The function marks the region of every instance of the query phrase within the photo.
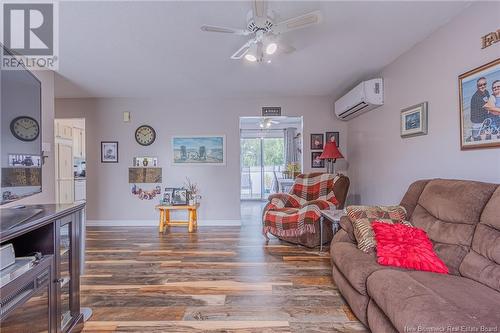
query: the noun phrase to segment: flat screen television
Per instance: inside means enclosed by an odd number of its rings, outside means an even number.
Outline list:
[[[5,57],[13,57],[13,53],[0,43],[1,49],[0,62],[0,110],[1,120],[0,135],[1,141],[0,152],[1,204],[4,204],[42,192],[42,147],[41,82],[26,68],[9,69],[2,66]]]

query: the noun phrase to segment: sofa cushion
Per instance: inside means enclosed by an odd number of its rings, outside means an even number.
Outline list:
[[[422,229],[408,226],[401,224],[390,224],[375,222],[372,225],[377,242],[377,262],[382,265],[387,266],[391,266],[448,274],[448,268],[434,252],[432,243],[426,234]]]
[[[480,222],[477,226],[474,235],[472,245],[472,249],[465,257],[460,267],[460,273],[464,276],[484,284],[500,292],[500,187],[498,187],[487,204],[482,213]]]
[[[399,332],[417,332],[419,328],[436,328],[443,332],[449,327],[470,327],[480,329],[480,327],[497,327],[500,322],[500,312],[498,308],[500,301],[500,293],[494,292],[491,288],[467,278],[456,276],[417,271],[402,271],[385,269],[377,271],[370,275],[367,281],[367,288],[369,296],[376,302],[378,306],[387,316]]]
[[[386,268],[386,267],[379,265],[376,261],[375,253],[368,254],[359,250],[354,243],[340,242],[333,242],[330,248],[331,260],[356,291],[363,295],[367,295],[366,286],[366,280],[370,274],[377,270]]]
[[[486,204],[498,185],[471,181],[435,179],[427,183],[420,196],[410,220],[413,225],[425,230],[433,242],[435,251],[448,267],[451,274],[458,275],[460,265],[470,248],[475,228],[480,219],[481,213]]]
[[[347,215],[352,223],[354,228],[354,234],[360,250],[368,253],[376,247],[376,242],[371,225],[372,222],[377,221],[391,224],[396,223],[402,223],[406,218],[406,211],[404,207],[400,206],[349,206],[347,209]]]

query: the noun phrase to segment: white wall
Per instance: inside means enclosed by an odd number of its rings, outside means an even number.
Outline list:
[[[45,163],[42,168],[42,192],[38,194],[25,198],[3,206],[4,207],[8,207],[21,204],[30,204],[53,203],[55,202],[55,166],[53,148],[54,150],[54,72],[50,71],[33,71],[32,73],[41,81],[42,87],[42,94],[41,98],[42,106],[42,142],[50,144],[51,152],[47,153],[48,158],[46,158]],[[8,152],[2,152],[2,154],[6,154]]]
[[[128,169],[131,165],[134,156],[158,156],[160,165],[163,169],[163,185],[173,187],[182,185],[186,176],[199,184],[203,198],[199,216],[201,225],[206,221],[223,223],[240,220],[239,127],[239,116],[258,116],[263,105],[282,106],[283,114],[289,116],[304,116],[304,157],[305,171],[310,171],[309,133],[323,133],[327,131],[341,131],[341,150],[346,148],[345,123],[336,120],[333,115],[333,102],[331,98],[324,97],[306,97],[300,98],[250,99],[200,100],[118,99],[56,99],[56,118],[85,118],[87,133],[87,180],[88,220],[157,220],[157,214],[154,210],[157,200],[143,201],[131,195],[128,180]],[[172,166],[171,161],[171,136],[176,135],[217,135],[225,133],[227,142],[227,166]],[[119,164],[110,164],[100,163],[100,141],[119,141]],[[144,147],[136,143],[134,137],[135,128],[143,124],[148,124],[154,127],[157,133],[156,142],[150,146]],[[132,120],[129,124],[122,121],[122,111],[130,111]]]
[[[500,183],[500,148],[460,151],[458,76],[463,73],[500,57],[500,42],[482,51],[480,37],[498,29],[500,20],[500,2],[474,4],[446,25],[385,68],[382,72],[385,88],[385,106],[351,120],[348,124],[348,146],[349,174],[351,178],[351,195],[355,195],[356,201],[368,204],[378,203],[383,204],[398,203],[410,183],[418,179],[439,177],[446,178],[471,179],[480,181]],[[400,138],[399,110],[424,101],[429,101],[428,135],[404,139]]]

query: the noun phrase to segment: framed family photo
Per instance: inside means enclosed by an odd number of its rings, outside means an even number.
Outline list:
[[[311,145],[310,149],[315,150],[319,150],[323,149],[324,145],[324,136],[321,132],[320,134],[312,134],[310,135],[311,141],[310,143]]]
[[[339,147],[339,138],[340,140],[339,132],[326,132],[326,143],[335,141],[337,147]]]
[[[401,130],[400,134],[402,138],[428,134],[427,133],[428,105],[428,102],[424,102],[404,109],[401,112],[400,126]]]
[[[118,142],[116,141],[102,141],[101,144],[101,163],[118,163]]]
[[[500,147],[500,58],[467,72],[459,76],[459,96],[460,118],[460,137],[462,150],[493,147]]]
[[[325,167],[325,163],[323,159],[320,159],[322,152],[311,152],[311,168],[323,168]]]

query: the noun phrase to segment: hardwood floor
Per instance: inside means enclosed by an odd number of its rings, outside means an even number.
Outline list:
[[[260,232],[260,225],[253,214],[248,216],[243,213],[243,227],[200,227],[194,234],[188,234],[186,228],[174,227],[167,234],[159,235],[156,228],[91,227],[87,234],[86,271],[82,278],[82,305],[93,308],[93,317],[85,324],[84,332],[333,332],[368,332],[365,328],[359,323],[341,297],[332,281],[328,251],[320,255],[317,250],[309,250],[272,239],[267,246]]]

